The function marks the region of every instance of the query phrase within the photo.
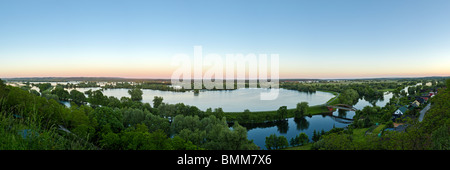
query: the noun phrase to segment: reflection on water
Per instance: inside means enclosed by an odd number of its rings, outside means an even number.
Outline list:
[[[310,106],[322,104],[335,96],[330,93],[321,92],[311,93],[306,93],[290,90],[280,89],[279,97],[275,100],[269,101],[262,101],[258,99],[261,92],[267,92],[268,89],[242,89],[227,91],[201,91],[197,96],[192,92],[184,92],[186,93],[143,89],[143,101],[152,104],[153,96],[163,96],[164,102],[172,104],[180,103],[184,103],[188,105],[197,106],[200,110],[205,110],[210,107],[213,108],[222,107],[224,111],[231,112],[243,111],[245,109],[249,109],[252,111],[276,110],[281,106],[288,106],[288,108],[295,108],[296,104],[302,101],[307,101]],[[298,119],[290,118],[282,122],[273,122],[258,124],[242,124],[248,129],[248,139],[253,140],[261,149],[265,149],[265,137],[271,134],[282,135],[289,140],[302,132],[306,133],[310,139],[315,129],[319,133],[321,130],[328,131],[335,127],[342,128],[347,126],[350,121],[338,118],[345,118],[352,119],[356,112],[353,111],[346,111],[338,109],[329,115],[317,115],[310,117],[306,117]],[[376,105],[382,107],[392,98],[392,93],[385,93],[381,100],[374,100],[368,101],[364,99],[360,99],[353,107],[361,110],[366,106],[371,106]],[[128,89],[109,89],[103,91],[104,95],[120,98],[124,96],[129,98]],[[90,89],[97,90],[101,88],[80,88],[76,90],[83,92]],[[63,103],[68,106],[68,101]]]
[[[265,144],[265,138],[271,134],[275,134],[278,136],[283,135],[289,140],[297,135],[302,132],[306,133],[311,140],[311,138],[315,129],[318,133],[322,130],[327,131],[332,130],[333,126],[341,128],[347,126],[347,124],[338,122],[333,119],[333,118],[329,116],[316,115],[311,117],[305,117],[300,119],[290,118],[286,121],[282,123],[278,123],[274,126],[266,127],[249,127],[246,125],[242,125],[248,128],[248,139],[254,141],[254,143],[262,149],[266,149]]]
[[[347,111],[338,109],[329,115],[317,115],[310,117],[304,117],[300,119],[290,118],[286,122],[282,123],[274,123],[254,125],[242,125],[247,128],[248,132],[248,139],[253,140],[255,144],[259,146],[262,149],[266,149],[265,144],[265,137],[275,133],[278,136],[283,135],[289,140],[302,132],[306,133],[311,140],[314,130],[319,133],[321,130],[328,131],[334,127],[341,128],[348,126],[347,125],[352,122],[345,119],[338,119],[343,118],[352,119],[355,114],[355,111]],[[373,106],[373,104],[378,106],[383,107],[387,104],[392,97],[392,93],[384,93],[383,99],[369,102],[363,99],[360,99],[357,104],[354,105],[355,108],[360,109],[364,108],[366,106]]]
[[[208,108],[216,108],[221,107],[226,112],[241,112],[248,108],[251,111],[259,111],[276,110],[281,106],[287,106],[288,109],[295,108],[297,103],[305,101],[308,102],[310,106],[322,104],[326,102],[334,96],[333,94],[325,92],[308,93],[292,90],[280,89],[279,92],[278,98],[274,100],[260,100],[260,94],[270,92],[270,89],[242,88],[244,89],[215,91],[200,91],[196,96],[193,91],[185,92],[177,92],[143,89],[143,98],[142,102],[152,104],[153,102],[154,96],[161,96],[164,98],[164,102],[171,104],[183,103],[187,105],[195,106],[204,111]],[[128,93],[128,89],[108,89],[103,91],[103,94],[107,96],[113,96],[119,99],[122,97],[131,97]],[[101,88],[78,88],[77,90],[84,92],[90,90],[88,89],[97,90]]]

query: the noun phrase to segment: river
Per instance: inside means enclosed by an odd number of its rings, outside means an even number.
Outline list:
[[[153,102],[154,96],[163,96],[163,102],[171,104],[183,103],[187,105],[195,106],[204,111],[209,108],[216,108],[221,107],[226,112],[242,112],[246,109],[253,111],[259,111],[276,110],[281,106],[287,106],[288,108],[295,108],[297,103],[304,101],[308,102],[310,106],[322,104],[335,96],[330,93],[324,92],[308,93],[295,91],[293,90],[279,89],[278,99],[272,100],[260,100],[260,94],[270,92],[270,89],[252,88],[241,88],[243,89],[212,91],[203,90],[196,96],[192,91],[184,92],[161,91],[157,90],[143,89],[143,98],[142,102],[152,104]],[[122,97],[131,97],[128,93],[128,89],[108,89],[103,91],[103,94],[107,96],[113,96],[119,99]],[[76,90],[83,92],[93,89],[93,91],[101,88],[79,88]],[[69,91],[72,89],[66,89]],[[68,105],[67,102],[64,104]]]
[[[309,136],[310,142],[315,129],[318,133],[322,130],[327,131],[331,130],[333,127],[342,128],[347,126],[347,125],[352,122],[339,117],[352,119],[355,114],[355,111],[339,111],[339,109],[332,113],[333,116],[328,116],[316,115],[309,117],[305,117],[302,119],[289,118],[287,122],[270,125],[261,125],[258,127],[248,125],[244,125],[248,130],[248,139],[252,140],[257,145],[262,149],[266,149],[265,144],[265,137],[275,133],[278,136],[283,135],[289,140],[302,132]],[[383,97],[383,100],[376,101],[376,106],[384,107],[389,101],[393,94],[389,92],[386,92]],[[354,106],[355,108],[360,109],[364,108],[366,106],[373,106],[370,102],[363,99],[359,99],[359,101]]]
[[[143,89],[143,102],[152,104],[153,96],[161,96],[164,98],[163,102],[173,104],[180,103],[195,106],[202,110],[209,108],[216,108],[220,107],[226,112],[241,112],[246,109],[253,111],[259,111],[276,110],[281,106],[286,106],[289,108],[295,108],[297,103],[304,101],[308,102],[310,106],[326,103],[330,99],[335,96],[330,93],[317,91],[316,93],[308,93],[292,90],[280,89],[278,98],[274,100],[264,101],[259,99],[261,93],[270,91],[267,89],[262,89],[242,88],[244,89],[216,91],[201,91],[197,96],[192,92],[178,92]],[[265,144],[265,137],[271,134],[282,135],[289,140],[302,132],[306,133],[311,140],[314,129],[318,132],[322,130],[328,131],[334,127],[344,128],[351,122],[338,117],[351,118],[355,115],[355,111],[341,111],[337,110],[330,116],[317,115],[300,119],[289,118],[287,122],[274,124],[262,124],[257,126],[253,125],[244,125],[248,130],[248,139],[252,140],[262,149],[266,149]],[[122,97],[131,97],[128,93],[128,89],[108,89],[103,91],[103,95],[116,97],[119,99]],[[392,96],[392,93],[386,92],[383,99],[374,102],[377,106],[384,107]],[[361,99],[353,106],[359,110],[366,106],[372,106],[371,102]],[[78,88],[77,90],[84,92],[90,90],[97,90],[101,88]],[[65,103],[68,107],[71,104]]]

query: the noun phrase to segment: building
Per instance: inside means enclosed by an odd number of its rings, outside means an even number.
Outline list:
[[[421,98],[416,98],[417,101],[422,104],[425,102],[425,99],[420,97]]]
[[[394,115],[402,115],[406,113],[407,109],[407,108],[403,106],[401,107],[394,112]]]
[[[420,101],[419,103],[416,99],[415,101],[411,103],[411,106],[415,107],[419,107],[420,105]]]

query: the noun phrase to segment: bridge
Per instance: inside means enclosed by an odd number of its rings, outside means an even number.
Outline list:
[[[332,115],[329,115],[331,118],[337,122],[345,124],[351,124],[353,121],[353,119],[347,118],[337,116],[330,114]]]
[[[329,105],[327,106],[329,109],[332,108],[344,110],[353,111],[359,110],[358,109],[350,105],[344,104],[337,104],[333,105]]]

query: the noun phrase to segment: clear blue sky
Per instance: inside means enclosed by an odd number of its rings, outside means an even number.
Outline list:
[[[307,1],[297,0],[290,1],[282,0],[176,0],[153,1],[147,0],[0,0],[0,77],[61,76],[100,76],[168,78],[173,70],[170,66],[171,58],[175,53],[193,53],[193,45],[203,45],[203,53],[218,53],[224,55],[228,53],[278,53],[280,57],[280,77],[285,78],[331,78],[388,77],[409,76],[450,75],[450,0],[311,0]]]

